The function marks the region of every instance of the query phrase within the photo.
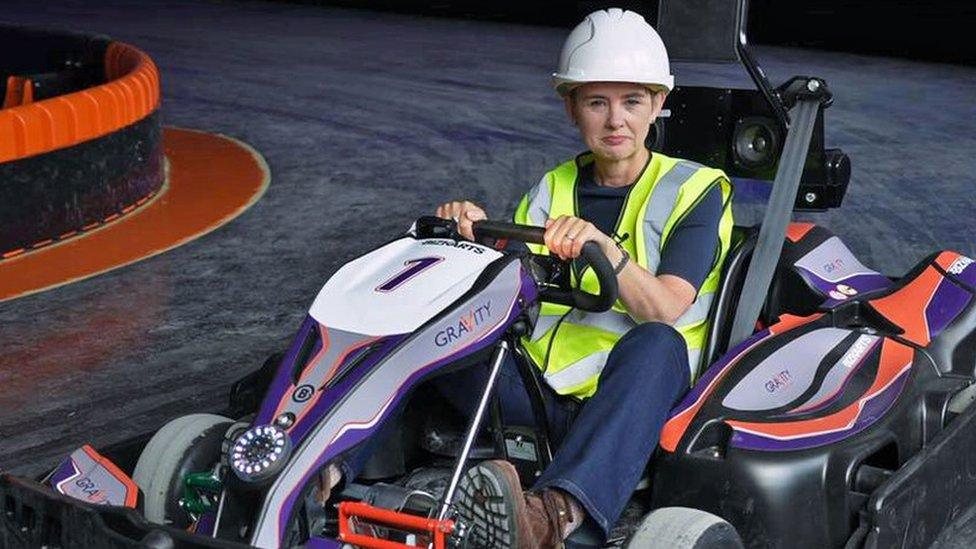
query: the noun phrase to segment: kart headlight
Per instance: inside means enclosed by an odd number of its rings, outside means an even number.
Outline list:
[[[230,449],[228,462],[237,477],[246,482],[258,482],[271,478],[279,472],[287,461],[292,448],[290,438],[284,430],[274,425],[263,425],[249,428],[237,438]]]

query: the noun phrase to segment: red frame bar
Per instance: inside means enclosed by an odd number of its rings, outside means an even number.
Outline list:
[[[411,549],[417,546],[375,538],[365,535],[353,533],[349,520],[354,517],[379,525],[393,527],[400,530],[427,533],[433,538],[433,549],[446,549],[446,536],[454,532],[455,525],[454,521],[449,519],[441,520],[417,516],[377,507],[361,502],[341,502],[339,506],[339,539],[346,543],[369,549]]]

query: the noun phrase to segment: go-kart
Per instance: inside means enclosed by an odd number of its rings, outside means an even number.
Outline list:
[[[392,547],[390,540],[439,547],[464,543],[464,523],[457,521],[451,500],[475,444],[501,362],[533,324],[541,300],[569,305],[585,311],[606,311],[618,298],[614,271],[595,243],[584,244],[581,259],[602,283],[598,296],[558,284],[564,263],[527,252],[502,252],[485,245],[462,240],[451,222],[429,217],[419,219],[409,233],[342,267],[322,288],[287,352],[271,358],[263,369],[234,386],[231,399],[232,417],[196,413],[172,420],[142,446],[130,475],[87,445],[77,451],[42,480],[57,493],[82,501],[138,509],[147,520],[170,527],[146,534],[169,542],[206,544],[208,538],[262,547],[358,545]],[[461,445],[451,450],[445,440],[429,456],[415,457],[424,448],[419,443],[393,454],[388,446],[366,468],[386,479],[403,477],[404,464],[411,466],[411,476],[394,483],[358,483],[351,479],[325,499],[317,492],[319,473],[370,438],[381,438],[381,426],[398,425],[396,436],[404,431],[403,411],[432,420],[438,409],[420,405],[431,398],[417,390],[429,378],[484,358],[491,354],[492,373]],[[475,230],[483,238],[542,243],[542,228],[481,221]],[[430,472],[453,460],[448,475],[432,476],[448,482],[440,495],[408,484],[420,471],[413,464],[424,463]],[[501,447],[520,447],[523,456],[528,442],[519,432],[495,432]],[[373,523],[372,536],[356,531],[359,522]],[[425,435],[436,438],[437,430],[429,427]],[[379,526],[386,544],[377,542]]]
[[[743,2],[709,3],[722,13],[705,20],[685,3],[663,2],[658,28],[678,59],[687,29],[715,38],[732,29],[727,55],[745,66],[758,89],[676,88],[667,99],[671,117],[658,122],[651,148],[724,168],[741,190],[757,180],[774,181],[762,224],[736,228],[712,311],[698,379],[668,420],[658,450],[633,498],[638,514],[610,543],[632,547],[927,547],[976,501],[976,406],[976,264],[949,250],[930,255],[903,277],[884,276],[863,265],[838,238],[820,226],[788,222],[793,210],[839,207],[850,175],[850,163],[839,149],[823,149],[823,112],[832,98],[821,78],[797,77],[774,89],[743,48]],[[553,450],[546,434],[541,375],[520,356],[518,337],[532,329],[537,303],[548,300],[592,310],[607,309],[617,297],[605,258],[589,247],[585,259],[600,277],[600,296],[583,294],[564,283],[567,266],[546,256],[499,249],[487,240],[539,241],[539,229],[491,223],[478,226],[479,243],[460,239],[449,222],[421,218],[408,234],[344,266],[324,285],[289,349],[234,385],[225,415],[195,414],[175,419],[156,432],[98,452],[86,445],[38,481],[5,476],[0,479],[0,546],[192,547],[285,546],[330,547],[489,546],[457,515],[453,503],[464,468],[479,459],[504,458],[515,463],[526,486],[547,465]],[[457,420],[426,381],[486,361],[493,367],[470,422]],[[493,381],[503,355],[514,353],[536,415],[535,425],[505,425],[492,398]],[[321,471],[366,445],[371,456],[357,478],[346,478],[323,499]],[[598,547],[608,542],[584,527],[568,540],[567,547]],[[695,42],[688,57],[715,57],[714,42]],[[701,24],[725,20],[725,27],[702,33]]]

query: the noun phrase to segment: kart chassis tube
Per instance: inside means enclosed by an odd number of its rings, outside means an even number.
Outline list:
[[[438,516],[438,520],[444,520],[449,513],[455,492],[472,446],[481,424],[498,377],[501,365],[509,349],[508,343],[502,338],[497,345],[492,358],[492,365],[487,382],[467,431],[462,449],[459,455],[449,484],[445,492],[444,498]]]
[[[363,519],[370,522],[403,530],[421,531],[431,535],[434,549],[444,549],[446,545],[446,536],[454,531],[455,524],[452,520],[434,519],[410,515],[386,509],[374,507],[363,502],[344,502],[339,505],[339,539],[343,542],[366,548],[385,549],[398,549],[411,548],[415,546],[380,539],[353,533],[350,524],[350,519],[354,517]]]

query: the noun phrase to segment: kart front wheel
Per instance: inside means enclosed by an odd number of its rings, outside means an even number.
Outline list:
[[[220,458],[221,445],[224,435],[234,422],[226,417],[210,414],[192,414],[174,419],[162,427],[150,440],[141,453],[133,473],[133,479],[144,493],[144,516],[149,521],[184,528],[190,525],[190,518],[179,506],[183,480],[187,474],[206,471],[212,468]]]
[[[667,547],[671,549],[743,549],[743,543],[732,525],[719,517],[710,513],[696,509],[680,507],[663,507],[648,514],[626,544],[626,549],[643,549],[661,547]]]

